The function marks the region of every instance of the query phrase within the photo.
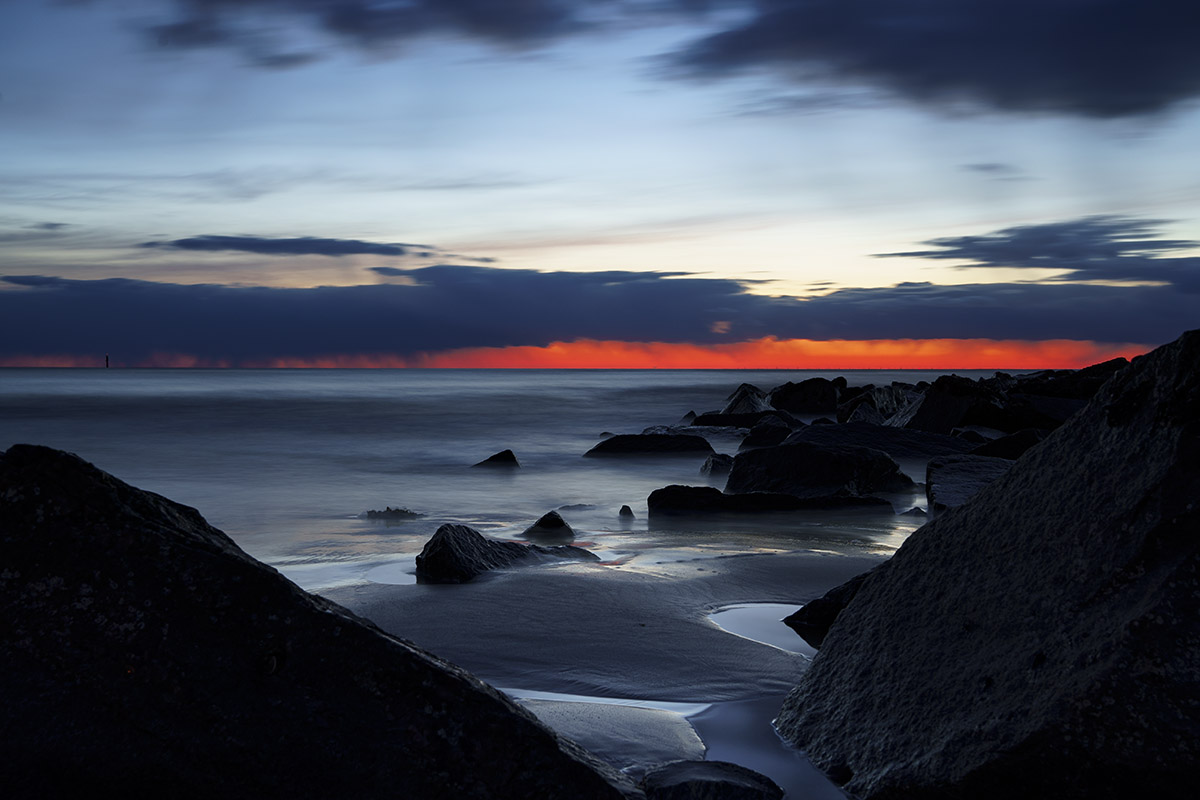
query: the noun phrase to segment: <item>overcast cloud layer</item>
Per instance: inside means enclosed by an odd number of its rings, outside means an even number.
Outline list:
[[[950,338],[1042,339],[1059,338],[1154,344],[1171,340],[1200,319],[1197,297],[1166,287],[1121,288],[1070,284],[999,284],[946,286],[918,283],[875,289],[848,289],[812,299],[776,298],[746,293],[740,284],[727,280],[670,277],[643,273],[553,273],[446,265],[407,271],[415,285],[386,284],[294,289],[175,284],[116,279],[84,281],[38,276],[9,276],[3,280],[23,289],[0,291],[0,356],[112,353],[124,363],[137,363],[157,353],[180,353],[213,360],[247,361],[352,354],[410,355],[466,347],[546,344],[580,339],[708,343],[731,342],[765,337],[827,339]]]
[[[1061,113],[1104,118],[1156,113],[1200,95],[1200,6],[1189,0],[757,0],[524,0],[516,4],[481,0],[413,0],[404,4],[359,0],[157,0],[160,20],[147,27],[151,41],[166,49],[234,48],[258,66],[277,68],[304,65],[319,57],[317,52],[294,44],[277,30],[281,22],[321,32],[343,46],[393,54],[403,42],[436,34],[453,34],[504,48],[528,48],[619,24],[653,26],[670,22],[708,20],[718,28],[665,59],[686,74],[718,78],[749,70],[768,70],[787,80],[874,86],[922,103],[952,103],[1008,111]],[[720,23],[732,16],[705,14],[714,10],[741,9],[737,23]]]

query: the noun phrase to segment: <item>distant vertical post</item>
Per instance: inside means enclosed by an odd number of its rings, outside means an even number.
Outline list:
[[[109,369],[109,354],[105,353],[105,367]]]

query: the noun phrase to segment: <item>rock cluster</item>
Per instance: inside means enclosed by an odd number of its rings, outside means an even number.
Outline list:
[[[1137,360],[1111,377],[1086,408],[1028,452],[969,501],[940,515],[909,538],[893,557],[871,573],[834,621],[811,668],[787,700],[777,720],[778,730],[855,795],[864,798],[1064,798],[1191,797],[1200,760],[1200,486],[1200,334],[1198,330]],[[1025,385],[1042,391],[1069,379],[1050,374]]]

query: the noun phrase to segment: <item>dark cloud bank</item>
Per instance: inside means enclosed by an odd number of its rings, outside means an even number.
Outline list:
[[[376,52],[425,35],[449,33],[507,48],[528,48],[616,23],[654,25],[683,18],[702,19],[712,9],[742,9],[739,20],[693,42],[681,52],[664,56],[677,74],[719,78],[749,70],[771,72],[789,80],[877,87],[918,102],[966,104],[1005,111],[1062,113],[1104,118],[1157,113],[1200,94],[1200,6],[1190,0],[524,0],[515,4],[485,0],[414,0],[405,4],[347,0],[162,0],[165,21],[152,26],[151,36],[162,47],[184,49],[221,47],[242,50],[258,66],[277,68],[307,64],[316,54],[291,51],[268,35],[271,26],[282,21],[322,31],[344,45]]]

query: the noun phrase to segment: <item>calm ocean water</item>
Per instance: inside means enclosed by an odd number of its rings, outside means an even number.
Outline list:
[[[649,524],[644,503],[651,490],[673,483],[705,484],[698,471],[703,458],[582,459],[604,432],[623,433],[678,421],[687,411],[720,410],[728,394],[744,381],[767,389],[825,372],[440,370],[188,370],[2,369],[0,373],[0,449],[24,441],[72,451],[130,483],[195,507],[248,551],[311,590],[366,579],[392,583],[411,582],[412,559],[441,522],[464,522],[496,537],[514,536],[546,511],[557,508],[579,533],[579,543],[634,566],[683,557],[767,549],[894,549],[915,526],[911,519],[852,519],[812,516],[713,527]],[[932,379],[938,372],[844,372],[851,384]],[[505,447],[515,451],[523,467],[509,474],[469,467]],[[363,512],[391,505],[407,507],[425,516],[393,525],[362,519]],[[736,453],[737,439],[712,439],[717,452]],[[622,503],[634,508],[636,520],[623,524],[616,515]]]

